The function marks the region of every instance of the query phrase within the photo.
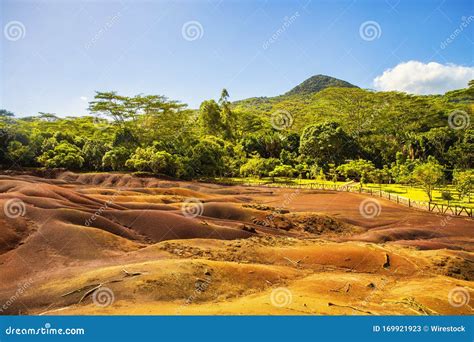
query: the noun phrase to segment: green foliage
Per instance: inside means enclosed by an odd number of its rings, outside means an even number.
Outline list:
[[[121,146],[119,147],[115,147],[105,153],[102,159],[102,166],[107,169],[115,171],[125,170],[125,165],[131,153],[127,148]]]
[[[360,159],[354,160],[348,163],[340,165],[337,169],[338,172],[346,177],[353,179],[359,180],[361,187],[368,182],[374,178],[372,174],[376,171],[374,164],[370,161]]]
[[[295,169],[290,165],[277,165],[274,169],[273,171],[269,172],[269,176],[272,177],[293,177],[295,173]]]
[[[160,95],[123,96],[113,92],[98,92],[89,107],[93,116],[61,118],[51,113],[41,113],[37,116],[17,118],[9,110],[0,110],[0,166],[4,168],[30,166],[64,167],[83,171],[122,170],[152,172],[177,177],[249,176],[290,175],[300,178],[314,178],[336,182],[340,176],[356,179],[364,183],[370,180],[379,183],[426,183],[426,173],[420,165],[435,163],[440,165],[442,175],[449,181],[452,176],[463,197],[470,185],[460,173],[472,171],[474,156],[474,131],[468,126],[455,130],[447,124],[450,114],[455,110],[465,114],[467,120],[473,122],[474,87],[471,82],[469,87],[434,96],[418,96],[395,92],[375,92],[361,89],[332,78],[317,76],[308,80],[285,95],[269,98],[253,98],[232,103],[227,90],[223,90],[218,101],[210,100],[202,102],[199,110],[190,110],[184,105]],[[280,131],[271,126],[271,117],[277,111],[289,112],[294,124]]]
[[[223,89],[219,103],[219,104],[212,100],[205,101],[201,104],[199,112],[199,121],[204,135],[212,135],[224,138],[225,139],[232,139],[233,135],[233,127],[236,121],[228,100],[229,95],[226,89]]]
[[[330,163],[339,164],[347,159],[351,159],[357,156],[358,149],[354,140],[345,133],[338,123],[332,122],[324,122],[326,123],[311,125],[305,128],[301,136],[299,152],[304,155],[311,157],[318,165],[326,165]]]
[[[84,165],[87,169],[92,170],[101,170],[103,165],[102,161],[105,154],[110,150],[110,146],[104,141],[89,139],[87,139],[82,148],[82,155],[85,161]]]
[[[442,191],[441,194],[442,199],[448,202],[448,205],[450,201],[454,199],[453,198],[452,195],[450,191]]]
[[[20,141],[14,140],[9,142],[7,149],[7,155],[8,159],[19,165],[30,165],[34,164],[34,152],[29,146],[23,145]]]
[[[412,176],[415,182],[421,186],[422,186],[424,190],[428,196],[430,203],[432,200],[432,193],[436,185],[438,185],[443,178],[443,169],[441,165],[435,160],[432,159],[427,162],[419,164],[414,168]]]
[[[246,163],[240,167],[240,174],[245,177],[253,176],[260,177],[268,176],[275,168],[279,164],[279,160],[275,158],[263,158],[257,155],[248,159]]]
[[[470,203],[470,197],[474,184],[474,170],[468,170],[462,171],[457,169],[454,173],[453,182],[459,194],[459,200],[463,199],[464,197],[468,197]]]
[[[400,152],[397,152],[396,162],[392,163],[391,167],[390,172],[396,183],[405,184],[409,183],[413,180],[411,175],[415,167],[419,164],[419,160],[413,160],[409,159]]]
[[[128,160],[126,161],[125,166],[130,169],[138,171],[151,171],[151,161],[156,151],[154,147],[150,147],[144,148],[138,147]]]
[[[73,170],[77,170],[81,168],[84,162],[84,159],[81,154],[81,150],[76,146],[64,140],[63,140],[51,150],[46,151],[42,155],[38,157],[38,162],[44,166],[48,168],[65,168]]]
[[[217,176],[222,175],[225,169],[224,161],[225,151],[223,141],[210,137],[204,137],[192,150],[190,161],[190,164],[194,171],[194,175],[199,176]]]
[[[166,151],[158,151],[153,147],[148,147],[146,148],[138,148],[125,163],[125,165],[128,169],[136,171],[150,171],[156,174],[162,174],[172,176],[179,176],[182,172],[182,168],[177,158]]]

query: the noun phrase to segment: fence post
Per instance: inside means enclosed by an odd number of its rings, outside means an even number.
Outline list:
[[[411,201],[409,197],[408,199],[408,206],[410,209],[411,205]]]

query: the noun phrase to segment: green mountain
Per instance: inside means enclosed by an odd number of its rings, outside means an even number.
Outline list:
[[[316,93],[324,89],[332,87],[347,88],[358,88],[358,87],[348,82],[332,77],[324,75],[316,75],[309,78],[295,87],[284,95],[307,94]]]

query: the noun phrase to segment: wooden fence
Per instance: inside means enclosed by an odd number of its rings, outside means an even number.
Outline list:
[[[432,202],[419,201],[397,195],[386,191],[350,185],[327,184],[314,182],[302,184],[287,183],[281,182],[255,181],[249,182],[233,180],[227,180],[222,182],[220,181],[214,183],[225,185],[261,186],[267,187],[290,188],[316,190],[322,190],[344,192],[361,193],[368,194],[372,196],[381,197],[401,205],[404,205],[408,207],[446,215],[473,217],[473,209],[461,206],[441,204]]]

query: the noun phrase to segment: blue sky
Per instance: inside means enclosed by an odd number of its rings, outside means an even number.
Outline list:
[[[233,100],[256,96],[274,96],[285,92],[314,74],[324,74],[343,79],[365,88],[398,89],[412,83],[407,78],[417,77],[416,81],[430,74],[430,79],[402,90],[417,92],[436,92],[457,86],[473,75],[474,41],[474,1],[383,0],[379,1],[171,1],[16,1],[2,0],[0,11],[1,28],[1,107],[13,111],[18,116],[33,115],[39,112],[52,112],[61,116],[87,114],[87,101],[93,98],[95,90],[114,90],[124,95],[147,94],[161,94],[188,104],[196,109],[203,100],[217,97],[223,87],[227,88]],[[383,72],[402,63],[401,67],[382,76]],[[449,63],[462,70],[445,68]],[[413,60],[418,64],[402,64]],[[452,81],[453,74],[462,75]]]

